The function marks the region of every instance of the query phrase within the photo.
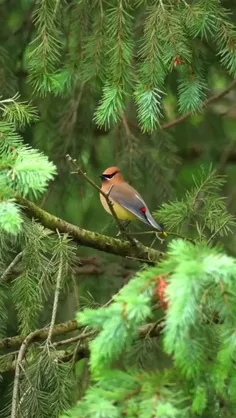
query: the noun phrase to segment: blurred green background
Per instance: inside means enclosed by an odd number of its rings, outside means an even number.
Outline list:
[[[71,168],[66,159],[68,152],[91,178],[100,185],[99,175],[109,166],[118,165],[122,170],[126,178],[140,193],[147,203],[151,211],[156,211],[161,204],[183,196],[193,183],[193,178],[199,171],[200,165],[208,168],[211,163],[222,174],[227,175],[227,180],[223,193],[227,200],[228,210],[235,215],[236,200],[236,85],[224,97],[212,103],[200,112],[169,128],[159,129],[151,134],[143,134],[138,125],[134,103],[128,100],[124,117],[114,126],[106,130],[98,128],[93,120],[94,112],[101,96],[101,86],[92,80],[86,83],[78,77],[70,93],[59,96],[53,94],[37,95],[28,81],[29,74],[28,59],[30,43],[35,36],[35,30],[32,14],[36,2],[28,0],[0,0],[0,94],[5,99],[13,96],[19,91],[22,100],[30,101],[37,107],[39,114],[39,121],[21,132],[25,142],[45,153],[58,167],[58,177],[50,185],[47,192],[38,203],[41,207],[55,215],[83,228],[113,236],[118,232],[112,219],[101,207],[98,193],[78,175],[71,174]],[[83,301],[87,304],[104,303],[140,268],[140,264],[135,261],[101,253],[91,249],[78,247],[78,269],[75,273],[78,295],[71,289],[71,294],[62,296],[58,321],[63,321],[74,317],[76,306],[76,295],[82,307]],[[207,65],[208,97],[218,94],[232,82],[232,78],[224,72],[220,66],[215,52],[210,43],[204,45],[206,54]],[[164,100],[163,116],[162,123],[165,124],[179,117],[176,95],[177,89],[177,73],[173,70],[166,80],[167,95]],[[67,44],[70,32],[70,21],[74,2],[66,2],[63,6],[63,31],[65,38],[63,56],[67,57]],[[83,28],[83,16],[80,15],[76,27],[78,34],[74,41],[78,58],[78,74],[81,57],[81,51],[84,40],[80,32]],[[219,241],[231,255],[236,255],[235,234]],[[236,4],[234,0],[222,2],[232,11],[232,21],[236,22]],[[132,231],[147,231],[146,225],[136,224],[131,226]],[[13,321],[10,317],[9,337],[17,332]],[[144,244],[151,245],[153,238],[145,234],[141,239]],[[48,322],[48,314],[52,311],[49,305],[42,320],[42,326]],[[155,242],[155,248],[165,250],[167,244]]]
[[[55,181],[50,184],[48,191],[38,204],[50,212],[72,223],[91,230],[110,235],[115,235],[117,231],[112,219],[101,207],[98,193],[80,177],[70,173],[71,169],[65,159],[68,152],[95,182],[100,183],[99,176],[107,166],[119,165],[128,181],[142,194],[151,211],[157,210],[162,203],[184,195],[193,183],[192,176],[196,175],[201,165],[208,167],[210,163],[228,176],[224,191],[230,212],[235,213],[236,143],[235,131],[236,127],[236,88],[231,89],[226,96],[206,107],[203,112],[190,117],[168,129],[159,129],[151,134],[143,134],[140,130],[136,117],[136,111],[132,101],[128,101],[124,119],[108,130],[98,129],[93,120],[93,115],[101,95],[101,86],[92,80],[86,83],[78,78],[69,94],[58,96],[49,93],[45,96],[36,94],[28,80],[29,75],[28,54],[31,47],[30,43],[36,36],[33,14],[36,2],[28,0],[1,0],[0,5],[0,22],[1,26],[0,43],[0,72],[1,94],[3,98],[8,98],[19,92],[22,100],[30,101],[37,107],[40,117],[39,121],[21,132],[26,142],[44,152],[57,165],[58,175]],[[104,293],[111,286],[109,293],[114,292],[114,286],[119,287],[120,268],[124,264],[124,271],[137,268],[137,264],[129,260],[123,260],[85,248],[79,248],[80,257],[91,256],[99,259],[101,274],[80,274],[79,281],[98,297],[105,298]],[[72,28],[71,16],[76,13],[76,3],[69,1],[62,6],[64,43],[63,58],[67,59],[71,31],[79,33],[72,43],[78,58],[78,74],[81,57],[81,52],[85,39],[81,33],[86,28],[85,16],[79,13]],[[233,81],[221,68],[215,52],[210,43],[203,41],[207,64],[207,79],[209,87],[209,97],[226,88]],[[173,70],[166,80],[167,94],[164,100],[163,125],[179,117],[176,95],[177,87],[177,73]],[[235,22],[236,3],[229,0],[221,3],[232,11],[231,19]],[[234,237],[223,241],[231,253],[235,253]],[[134,231],[147,230],[141,223],[130,227]],[[153,238],[144,235],[141,240],[148,245]],[[103,263],[111,264],[112,268],[104,272]],[[154,243],[158,248],[165,248],[165,244]]]
[[[36,95],[29,81],[28,55],[31,41],[36,37],[33,14],[36,2],[28,0],[1,0],[0,5],[0,22],[1,26],[0,43],[0,72],[1,94],[3,98],[8,98],[19,92],[22,100],[30,101],[38,108],[40,119],[22,133],[26,143],[41,150],[57,165],[58,175],[55,181],[50,184],[48,191],[38,203],[48,211],[72,223],[91,230],[110,235],[115,235],[117,231],[112,219],[101,207],[98,193],[79,176],[70,174],[71,170],[65,158],[68,152],[95,182],[100,183],[99,176],[107,166],[119,165],[128,181],[142,194],[151,211],[157,210],[162,203],[184,195],[192,184],[192,176],[196,175],[201,165],[208,167],[210,163],[228,176],[224,192],[230,212],[235,213],[236,143],[235,131],[236,127],[236,88],[232,89],[226,96],[206,107],[203,112],[190,117],[168,129],[160,129],[151,134],[143,134],[140,130],[136,117],[136,111],[132,101],[127,103],[125,118],[108,130],[98,129],[93,120],[93,115],[101,95],[101,86],[92,80],[87,83],[81,82],[79,76],[70,93],[61,97],[49,93],[45,96]],[[207,79],[209,87],[209,97],[226,88],[233,81],[220,67],[216,54],[210,43],[203,41],[207,63]],[[84,15],[78,14],[76,23],[72,28],[70,20],[77,3],[69,1],[63,5],[63,32],[65,36],[65,44],[69,42],[70,30],[79,33],[73,45],[78,57],[78,73],[81,57],[81,50],[85,39],[81,34],[86,24]],[[163,124],[179,117],[176,95],[177,87],[177,73],[173,70],[166,80],[167,94],[164,100]],[[113,274],[108,269],[108,274],[80,275],[79,281],[91,285],[91,293],[101,291],[102,298]],[[84,248],[79,248],[80,255],[97,257],[104,262],[111,262],[118,277],[121,264],[133,268],[132,262]],[[231,19],[235,22],[236,3],[229,0],[221,3],[232,11]],[[234,238],[227,240],[223,243],[234,253]],[[145,226],[138,224],[131,227],[133,231],[147,230]],[[149,245],[152,238],[143,236],[142,241]],[[154,243],[157,247],[165,248],[165,244]],[[65,46],[63,53],[66,58],[68,51]],[[119,287],[117,278],[111,282]]]

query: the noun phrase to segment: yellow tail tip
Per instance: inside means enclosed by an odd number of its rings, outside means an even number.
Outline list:
[[[164,231],[162,232],[163,236],[167,237],[169,235]]]

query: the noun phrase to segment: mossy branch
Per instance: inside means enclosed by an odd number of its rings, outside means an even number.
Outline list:
[[[36,341],[42,341],[48,339],[49,327],[47,327],[35,331],[28,336],[22,335],[18,335],[0,340],[0,349],[15,348],[23,345],[25,341],[29,341],[30,345]],[[164,320],[157,323],[149,323],[140,327],[138,337],[140,339],[158,337],[163,329],[164,325]],[[71,320],[66,322],[58,324],[53,328],[52,335],[53,337],[69,333],[81,328],[81,326],[76,320]],[[2,372],[14,371],[17,363],[15,357],[18,351],[13,351],[15,352],[5,354],[0,356],[0,360],[5,359],[6,363],[1,362],[0,368]],[[97,331],[92,331],[86,333],[82,332],[75,337],[63,341],[63,340],[54,343],[54,346],[64,345],[63,343],[72,344],[80,340],[84,340],[96,335]],[[58,351],[58,356],[62,362],[67,362],[73,358],[70,350]],[[80,352],[89,356],[89,351],[86,344],[81,347]],[[59,355],[64,352],[63,356]]]
[[[52,337],[67,334],[83,327],[75,320],[70,320],[56,325],[55,326],[52,331]],[[139,331],[139,337],[144,338],[148,336],[153,337],[158,336],[163,328],[165,322],[160,322],[154,323],[147,324],[141,327]],[[5,338],[0,340],[0,349],[4,350],[9,348],[15,348],[19,346],[23,343],[26,338],[26,335],[18,335],[13,337]],[[46,340],[48,336],[49,331],[49,327],[45,327],[34,331],[33,333],[33,337],[31,337],[31,343],[38,341]],[[81,339],[84,339],[85,336],[90,337],[90,333],[85,334],[81,332]],[[79,336],[76,339],[77,342],[79,340]]]
[[[132,242],[111,237],[81,228],[65,221],[47,212],[36,205],[32,202],[22,197],[17,197],[17,201],[22,207],[24,209],[28,216],[37,220],[45,227],[53,231],[57,231],[60,233],[68,233],[73,239],[76,242],[80,245],[96,249],[96,250],[124,257],[132,258],[141,260],[150,264],[153,264],[157,262],[163,257],[164,253],[145,246],[137,242],[136,246],[132,245]]]
[[[62,323],[58,324],[53,328],[52,333],[52,337],[65,334],[72,332],[81,327],[76,320],[69,320],[69,321]],[[0,340],[0,350],[2,349],[6,349],[20,346],[24,341],[26,337],[26,335],[18,335],[13,337],[5,338]],[[31,343],[37,341],[41,340],[45,340],[48,337],[49,329],[50,328],[46,327],[34,331],[34,335],[32,339],[31,338]]]

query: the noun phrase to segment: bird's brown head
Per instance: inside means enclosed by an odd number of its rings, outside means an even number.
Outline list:
[[[120,182],[124,181],[124,179],[121,173],[119,168],[114,166],[106,169],[100,177],[102,180],[102,182],[106,182],[110,181],[113,183]]]

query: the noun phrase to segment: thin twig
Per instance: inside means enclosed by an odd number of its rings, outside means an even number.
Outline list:
[[[236,85],[236,80],[235,80],[230,83],[228,87],[221,91],[221,92],[214,95],[205,100],[202,107],[205,108],[209,105],[219,100],[228,94]],[[162,130],[168,129],[172,127],[181,123],[193,115],[193,112],[189,112],[184,115],[177,118],[169,122],[167,122],[161,125],[160,128]],[[135,122],[128,120],[127,119],[127,123],[132,126],[140,130],[139,126]]]
[[[214,238],[224,227],[228,222],[228,220],[226,221],[213,233],[210,237],[207,242],[208,245]]]
[[[3,283],[6,279],[11,270],[15,267],[17,263],[21,260],[23,252],[18,253],[14,259],[7,268],[4,272],[0,278],[0,283]]]
[[[194,244],[195,244],[195,243],[194,239],[189,238],[183,235],[177,233],[171,232],[168,231],[168,236],[175,236],[181,238]],[[136,232],[129,233],[132,235],[144,235],[157,234],[157,232],[153,230],[150,231]]]
[[[11,418],[17,418],[18,400],[19,389],[20,381],[21,364],[26,354],[27,349],[31,342],[38,333],[40,331],[36,330],[28,335],[24,340],[19,351],[18,356],[16,361],[15,374],[14,382],[12,399]]]
[[[98,332],[99,331],[94,331],[86,332],[88,328],[88,325],[84,330],[82,334],[80,334],[80,338],[77,343],[74,351],[71,364],[72,368],[74,368],[76,361],[77,355],[79,351],[81,344],[82,340],[86,338],[88,338],[88,336],[95,336]]]
[[[227,94],[229,93],[229,91],[233,89],[236,85],[236,80],[235,80],[231,83],[230,83],[228,87],[221,91],[221,92],[214,95],[207,99],[203,102],[203,106],[204,108],[208,106],[210,104],[222,98]],[[168,129],[182,122],[193,115],[193,113],[191,112],[189,112],[184,115],[176,119],[161,125],[161,129],[164,130],[164,129]]]
[[[219,174],[223,174],[224,170],[230,155],[233,151],[235,147],[235,141],[233,141],[225,147],[224,151],[221,156],[217,167],[217,171]]]
[[[82,98],[85,85],[85,83],[81,83],[80,90],[76,100],[73,96],[69,103],[69,107],[71,104],[71,107],[63,123],[61,124],[60,131],[63,135],[64,132],[67,133],[67,138],[64,144],[63,151],[63,155],[66,151],[67,153],[68,146],[70,141],[77,121],[78,110]],[[76,93],[77,87],[78,86],[75,86],[74,93]]]
[[[63,259],[62,250],[60,253],[60,259],[57,277],[56,283],[56,287],[54,296],[54,300],[52,314],[51,321],[48,334],[47,341],[47,345],[51,344],[51,342],[53,330],[55,326],[56,317],[58,306],[59,298],[61,287],[62,274],[63,266]],[[59,234],[59,238],[61,241],[61,238]]]
[[[77,165],[76,160],[72,158],[68,153],[66,157],[71,164],[75,169],[77,174],[83,176],[86,181],[91,185],[105,198],[109,208],[116,222],[119,229],[119,230],[124,237],[134,245],[136,246],[136,242],[126,231],[122,224],[118,218],[113,206],[113,204],[109,198],[109,195],[112,189],[113,185],[111,187],[108,192],[108,193],[103,192],[99,186],[91,179],[87,176],[87,174],[83,172],[81,168]]]
[[[96,331],[90,331],[86,333],[84,332],[74,337],[69,338],[64,340],[58,341],[53,344],[54,347],[56,347],[67,344],[71,344],[77,342],[81,340],[86,339],[96,334]]]

